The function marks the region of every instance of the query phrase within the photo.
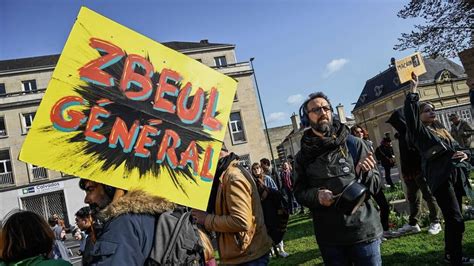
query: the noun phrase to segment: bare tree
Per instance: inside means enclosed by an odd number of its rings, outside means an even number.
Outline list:
[[[410,3],[396,14],[403,19],[419,17],[425,20],[423,25],[414,25],[415,29],[408,33],[403,33],[399,39],[399,43],[394,46],[394,50],[403,50],[411,48],[415,48],[425,54],[436,56],[440,55],[448,57],[456,57],[457,53],[473,45],[474,37],[474,0],[410,0]]]

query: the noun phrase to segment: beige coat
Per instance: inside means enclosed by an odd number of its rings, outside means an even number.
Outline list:
[[[218,243],[220,258],[222,264],[238,264],[254,260],[268,253],[272,244],[272,239],[268,236],[264,222],[264,218],[259,195],[255,183],[244,176],[237,165],[238,161],[234,160],[220,178],[222,185],[218,187],[215,210],[216,214],[207,216],[205,222],[205,226],[207,230],[218,232]]]

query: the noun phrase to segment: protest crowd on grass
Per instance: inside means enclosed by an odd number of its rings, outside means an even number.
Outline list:
[[[444,234],[444,252],[439,260],[454,265],[474,264],[474,254],[465,254],[463,247],[464,224],[463,199],[473,200],[474,194],[469,182],[471,162],[470,137],[471,127],[456,114],[449,115],[452,126],[449,132],[437,119],[434,103],[420,100],[418,77],[424,74],[422,56],[418,53],[395,63],[401,79],[409,88],[402,108],[394,110],[387,122],[395,130],[401,158],[396,158],[389,133],[378,143],[372,142],[366,128],[358,124],[350,128],[338,119],[326,92],[312,92],[299,107],[299,118],[304,129],[300,142],[300,149],[295,156],[288,156],[278,164],[266,157],[247,165],[223,141],[237,84],[235,80],[123,27],[88,9],[83,7],[72,31],[37,115],[19,156],[20,160],[71,174],[80,178],[78,185],[84,193],[84,207],[75,211],[75,225],[69,225],[57,214],[46,219],[32,211],[14,210],[2,219],[0,235],[0,265],[71,265],[73,257],[80,257],[81,265],[268,265],[274,258],[283,260],[297,255],[289,253],[285,237],[290,217],[308,216],[312,218],[315,241],[325,265],[383,265],[381,247],[383,242],[415,233]],[[398,160],[401,180],[405,186],[409,217],[407,223],[398,228],[392,226],[389,219],[392,206],[385,195],[397,187],[391,173]],[[94,29],[95,25],[109,25],[107,34],[119,36],[125,32],[139,40],[142,48],[160,52],[137,54],[132,44],[117,38],[113,41]],[[420,221],[421,205],[424,200],[429,208],[429,223],[425,231]],[[64,244],[68,238],[78,242],[78,250],[72,250]],[[61,152],[49,153],[50,146],[56,146]],[[75,51],[88,51],[86,58]],[[64,154],[74,154],[66,162]]]

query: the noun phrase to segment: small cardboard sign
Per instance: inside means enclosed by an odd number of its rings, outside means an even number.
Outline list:
[[[474,48],[469,48],[459,53],[459,57],[462,63],[466,74],[469,78],[474,79]]]
[[[173,202],[202,210],[206,207],[237,84],[235,80],[208,67],[185,55],[166,47],[103,16],[83,7],[80,11],[66,43],[24,143],[19,157],[22,161],[127,190],[140,189],[168,199]]]
[[[402,59],[396,61],[395,64],[400,81],[400,84],[404,83],[412,79],[411,74],[413,71],[418,77],[421,75],[427,72],[420,52],[416,53]]]

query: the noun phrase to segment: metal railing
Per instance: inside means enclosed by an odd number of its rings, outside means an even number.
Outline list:
[[[43,167],[37,167],[32,169],[33,176],[33,180],[42,179],[47,178],[47,170]]]
[[[9,172],[5,173],[0,173],[0,185],[3,185],[14,184],[13,179],[13,174],[12,172]]]
[[[40,89],[27,91],[19,91],[15,92],[7,93],[0,94],[0,98],[10,97],[15,96],[19,96],[29,94],[39,93],[43,93],[46,89],[45,87],[44,89]]]

